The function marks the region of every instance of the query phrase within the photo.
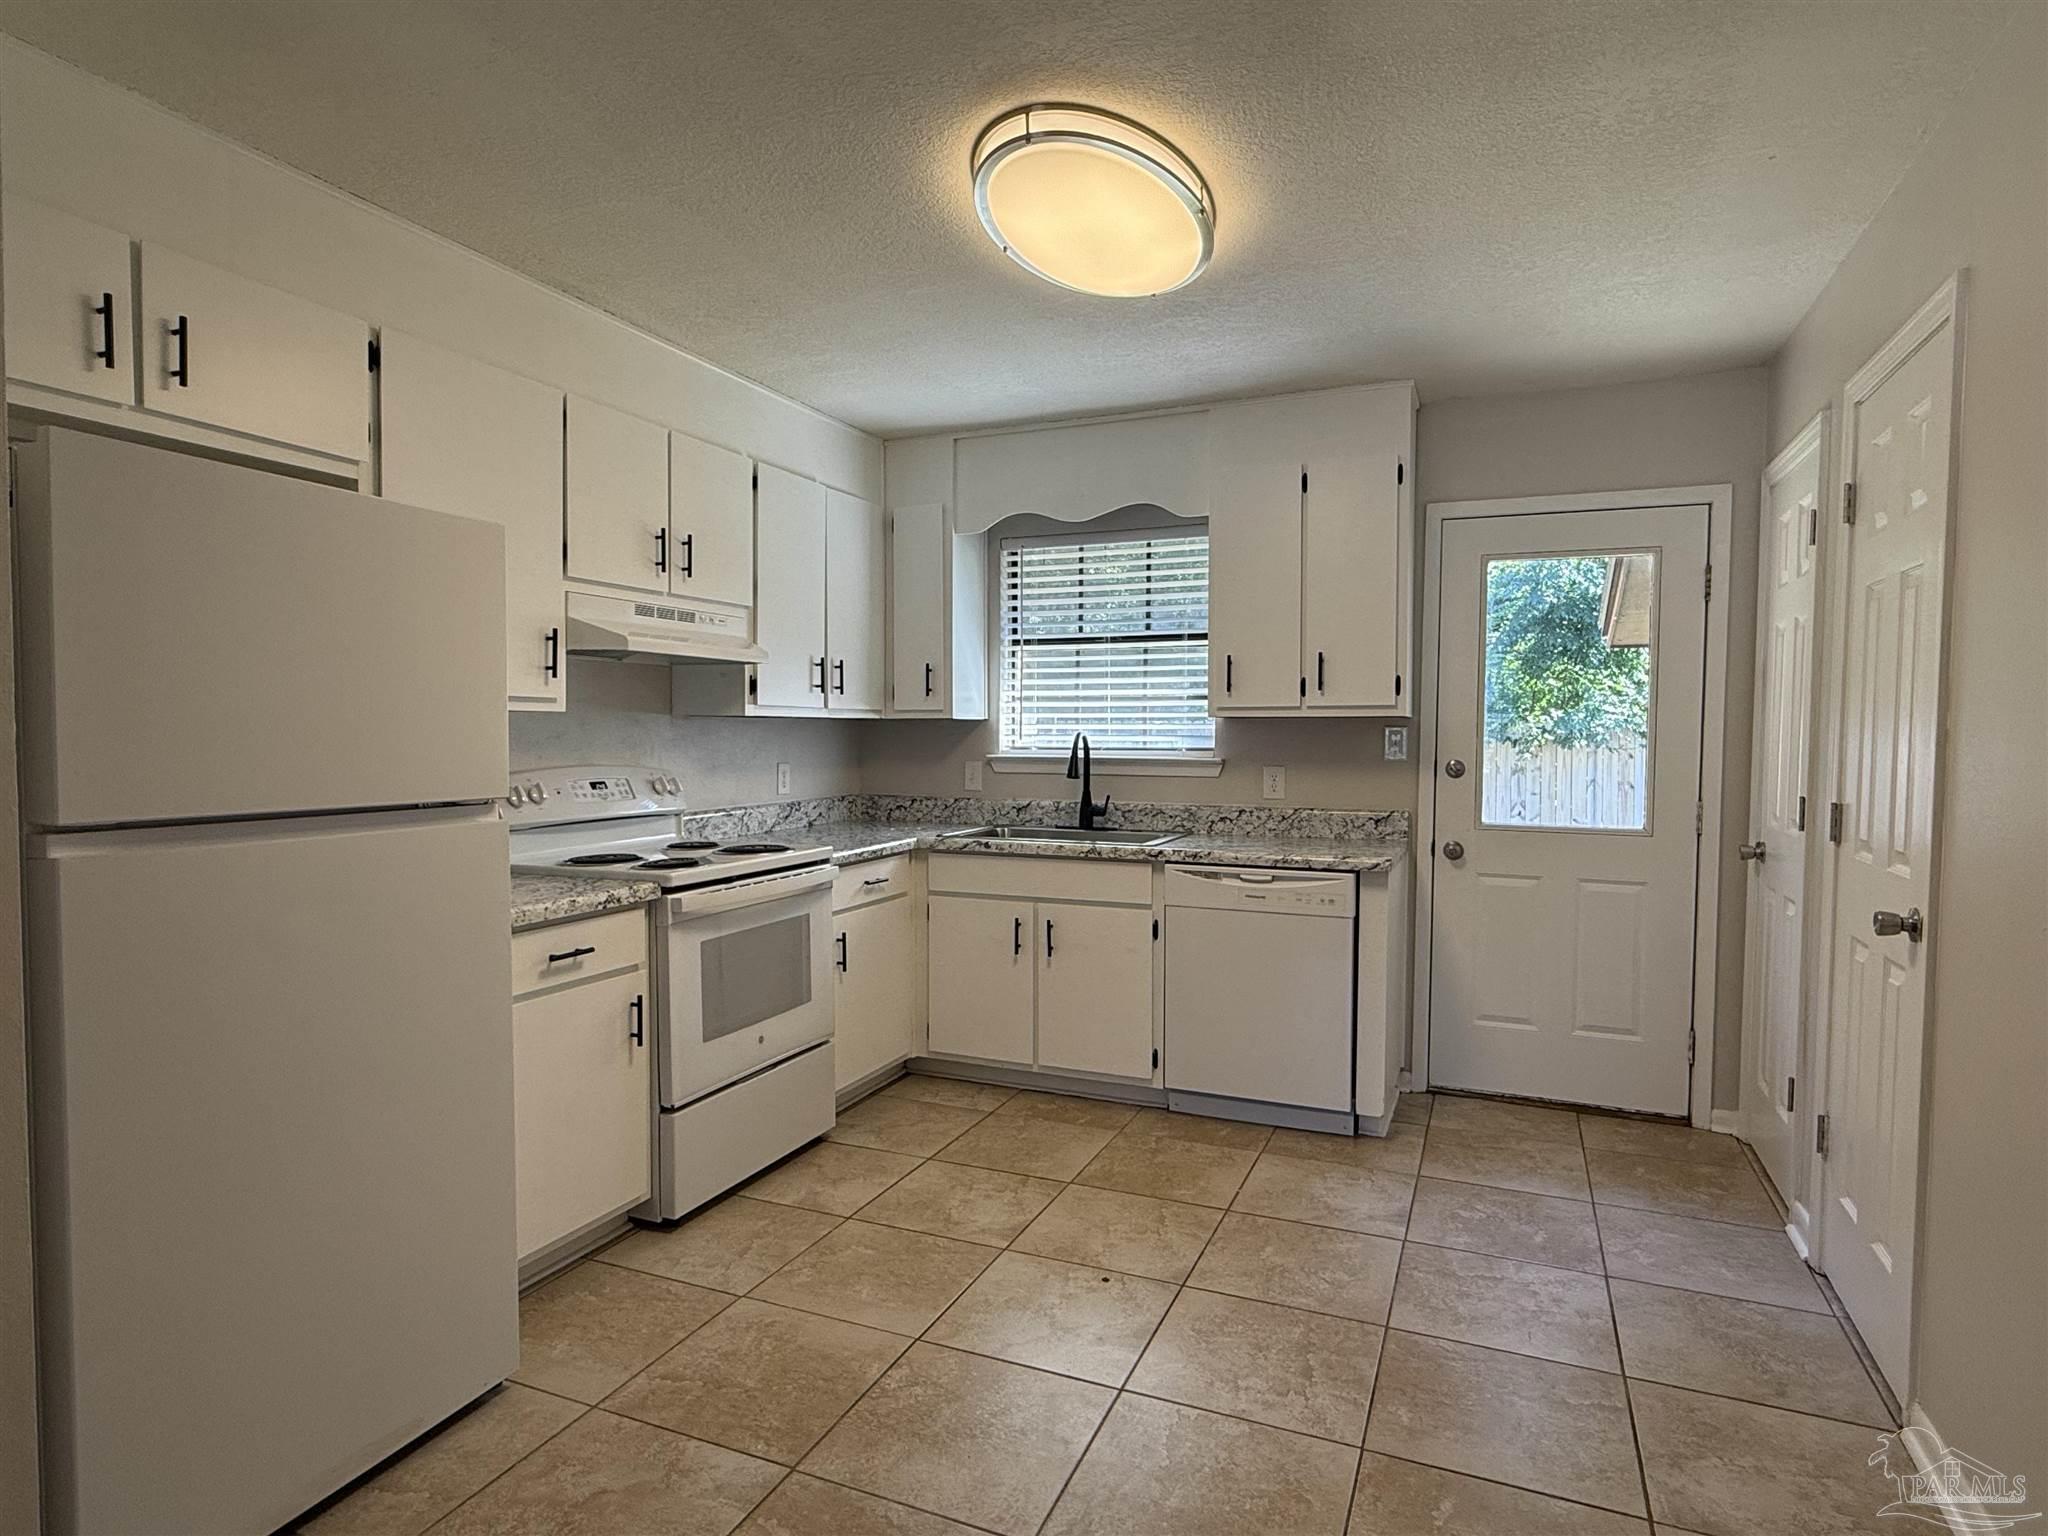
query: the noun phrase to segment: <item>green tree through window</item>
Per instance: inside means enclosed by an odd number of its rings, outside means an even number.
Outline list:
[[[1602,556],[1495,559],[1487,567],[1485,700],[1487,740],[1506,742],[1522,753],[1544,746],[1603,746],[1643,740],[1647,736],[1651,654],[1646,646],[1610,646],[1602,632],[1610,561]]]

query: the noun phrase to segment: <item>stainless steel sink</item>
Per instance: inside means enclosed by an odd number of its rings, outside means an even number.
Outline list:
[[[1145,830],[996,825],[966,829],[949,835],[983,840],[1083,844],[1110,844],[1140,847],[1156,847],[1168,845],[1178,840],[1179,834],[1162,834]]]

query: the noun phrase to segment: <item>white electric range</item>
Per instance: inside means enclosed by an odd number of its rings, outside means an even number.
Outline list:
[[[654,770],[606,765],[522,772],[505,800],[513,867],[520,871],[649,881],[664,892],[654,908],[653,956],[659,1102],[656,1193],[643,1219],[675,1220],[830,1129],[834,1121],[830,849],[783,837],[687,838],[680,832],[681,786]]]

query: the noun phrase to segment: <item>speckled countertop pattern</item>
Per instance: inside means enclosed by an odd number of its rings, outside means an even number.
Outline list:
[[[1407,855],[1406,833],[1341,839],[1194,832],[1162,846],[1017,842],[963,836],[960,824],[849,821],[816,824],[805,834],[832,847],[834,864],[851,865],[918,850],[952,853],[980,853],[1010,856],[1348,871],[1363,873],[1386,873]]]
[[[651,881],[607,877],[527,873],[515,870],[511,877],[511,928],[518,930],[645,905],[659,898],[661,889]]]

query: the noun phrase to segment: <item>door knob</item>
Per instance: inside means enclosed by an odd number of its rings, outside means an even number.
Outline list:
[[[1445,775],[1453,779],[1461,778],[1466,770],[1466,765],[1462,760],[1454,758],[1447,761],[1444,767]]]
[[[1445,858],[1454,861],[1461,860],[1466,852],[1461,841],[1452,840],[1445,842],[1442,846],[1442,851]]]
[[[1923,938],[1924,924],[1922,915],[1918,908],[1911,908],[1904,914],[1883,910],[1875,911],[1872,916],[1873,931],[1877,936],[1886,937],[1904,935],[1912,942],[1921,942]]]
[[[1766,857],[1766,844],[1760,840],[1756,842],[1738,845],[1738,855],[1741,860],[1762,863]]]

